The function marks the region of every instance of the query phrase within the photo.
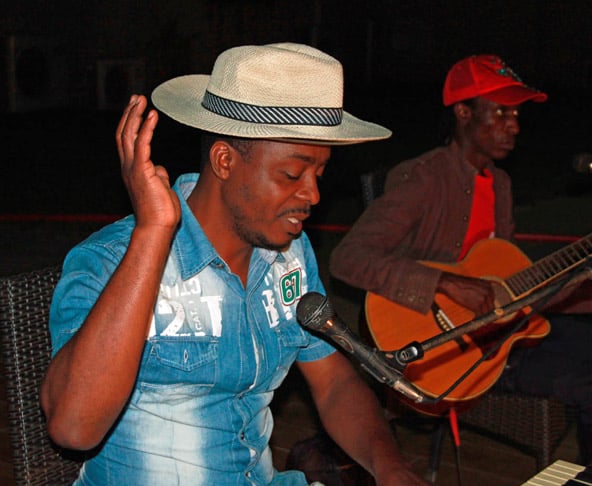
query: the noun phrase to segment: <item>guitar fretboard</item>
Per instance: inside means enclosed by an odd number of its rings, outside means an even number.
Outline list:
[[[588,257],[592,254],[592,234],[591,234],[539,260],[530,267],[519,272],[506,279],[506,283],[516,298],[524,295],[572,269],[584,263]]]

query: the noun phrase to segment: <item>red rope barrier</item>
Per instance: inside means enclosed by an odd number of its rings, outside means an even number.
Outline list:
[[[351,225],[341,224],[309,224],[305,223],[306,229],[316,230],[320,231],[338,233],[346,233],[351,227]]]
[[[560,235],[534,234],[515,234],[514,236],[516,240],[521,241],[541,243],[548,242],[567,243],[571,243],[576,241],[580,239],[580,236]]]
[[[534,234],[518,233],[514,235],[516,240],[527,242],[550,243],[556,242],[559,243],[570,243],[576,241],[581,238],[580,236],[564,235]],[[351,226],[343,224],[308,224],[305,228],[328,232],[347,232]]]
[[[92,223],[110,223],[123,217],[122,215],[112,214],[0,214],[0,222],[56,222],[79,223],[87,222]],[[544,243],[569,243],[579,240],[580,236],[562,235],[534,234],[519,233],[514,236],[517,241]],[[307,229],[333,233],[345,233],[350,229],[351,225],[343,224],[312,224],[306,224]]]
[[[104,214],[0,214],[0,222],[64,222],[75,223],[88,222],[109,223],[117,220],[121,218],[121,215]]]

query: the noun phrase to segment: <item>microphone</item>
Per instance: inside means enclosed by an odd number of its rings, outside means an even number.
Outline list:
[[[401,372],[391,366],[383,353],[362,343],[351,331],[348,327],[335,313],[327,297],[315,292],[309,292],[302,297],[297,306],[296,314],[298,320],[303,327],[325,334],[346,351],[357,359],[363,368],[378,381],[387,385],[417,403],[424,402],[427,397],[419,390],[405,379]]]

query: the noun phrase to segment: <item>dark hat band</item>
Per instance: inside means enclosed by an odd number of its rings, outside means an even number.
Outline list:
[[[235,101],[217,96],[206,90],[202,103],[204,108],[218,115],[245,122],[253,123],[283,125],[333,126],[341,125],[343,114],[343,108],[301,107],[290,107],[258,106]]]

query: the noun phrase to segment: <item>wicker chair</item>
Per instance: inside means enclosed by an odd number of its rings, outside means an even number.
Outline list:
[[[565,406],[559,401],[516,394],[503,393],[493,389],[483,396],[474,407],[459,415],[459,422],[467,427],[518,448],[536,458],[537,471],[542,470],[551,463],[553,452],[567,432],[569,422]],[[361,175],[362,200],[365,208],[374,199],[383,193],[388,169],[379,169]],[[434,441],[442,440],[441,430],[432,437]],[[437,468],[438,458],[432,457],[430,461],[432,467]],[[432,444],[432,450],[440,451],[439,444]]]
[[[47,434],[45,419],[39,404],[39,387],[50,358],[50,338],[47,324],[51,297],[60,273],[59,268],[50,268],[0,279],[0,329],[2,358],[6,375],[6,390],[8,402],[8,415],[9,433],[14,459],[14,477],[16,485],[50,485],[71,484],[76,477],[81,464],[82,457],[75,453],[61,450],[52,443]]]

